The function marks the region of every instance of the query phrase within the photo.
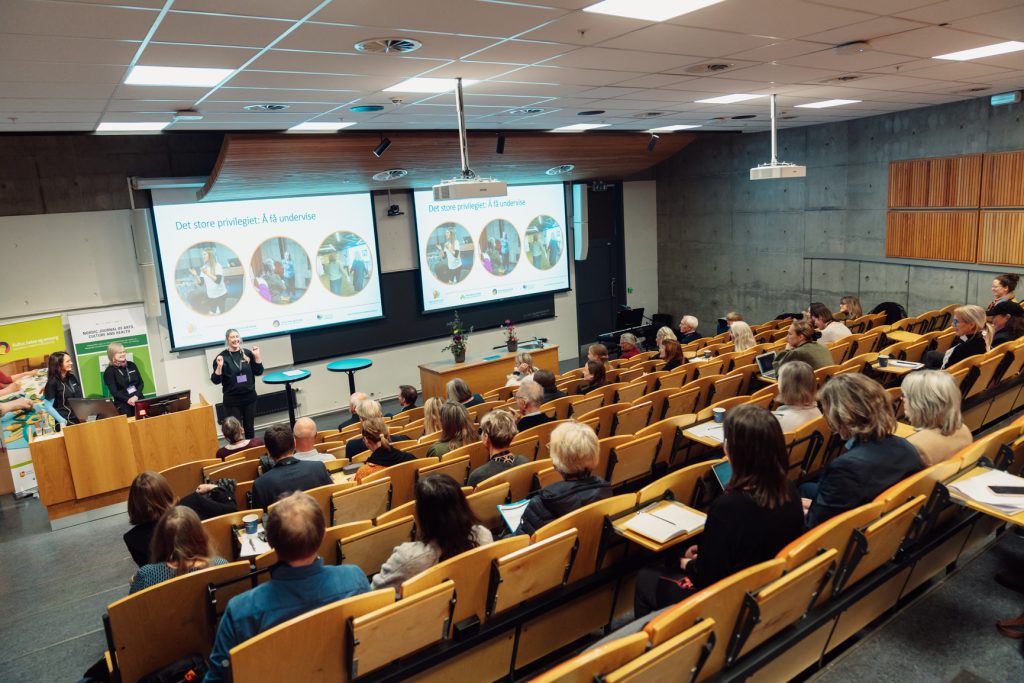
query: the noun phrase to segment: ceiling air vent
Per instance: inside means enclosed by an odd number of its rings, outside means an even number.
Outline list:
[[[573,171],[575,167],[573,164],[565,164],[547,169],[545,173],[550,176],[555,176],[564,174],[569,173]]]
[[[256,104],[243,107],[244,110],[252,112],[274,112],[283,111],[289,109],[290,105],[286,104],[272,103],[265,103],[263,104]]]
[[[858,74],[849,74],[823,80],[821,83],[844,83],[856,80],[863,78],[863,76]]]
[[[391,169],[374,174],[372,177],[373,180],[383,182],[402,178],[408,175],[408,171],[404,169]]]
[[[652,112],[642,112],[632,115],[633,118],[642,119],[647,119],[659,117],[666,115],[667,112],[659,112],[656,111]]]
[[[354,45],[355,49],[360,52],[372,54],[403,54],[415,51],[422,47],[422,43],[413,39],[392,37],[390,38],[375,38],[359,42]]]
[[[720,62],[716,63],[706,63],[694,65],[686,68],[683,71],[687,73],[696,74],[710,74],[719,73],[735,66],[733,63],[727,63]]]
[[[543,113],[547,110],[540,108],[520,108],[518,109],[513,109],[506,112],[505,111],[506,115],[517,116],[535,115],[538,114]]]

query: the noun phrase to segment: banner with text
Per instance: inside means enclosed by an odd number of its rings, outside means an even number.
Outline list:
[[[72,314],[67,315],[75,352],[77,368],[85,396],[95,398],[110,398],[110,393],[104,382],[103,374],[109,363],[107,352],[109,344],[116,342],[124,345],[128,360],[135,363],[144,381],[143,395],[148,396],[156,395],[156,391],[144,309],[141,305]]]
[[[16,495],[37,487],[28,444],[48,417],[41,405],[47,378],[47,366],[50,354],[66,348],[62,319],[59,315],[0,326],[0,420],[3,436],[3,449],[10,467]]]

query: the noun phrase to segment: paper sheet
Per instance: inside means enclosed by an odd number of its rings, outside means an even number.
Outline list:
[[[646,511],[639,512],[622,526],[659,543],[664,543],[678,536],[692,532],[703,527],[706,518],[704,514],[687,508],[679,503],[666,504],[668,505],[652,506]]]
[[[687,428],[685,432],[699,437],[709,439],[719,442],[724,441],[724,431],[723,424],[709,420],[709,421]]]
[[[505,521],[510,531],[515,532],[518,528],[527,506],[529,502],[529,498],[509,504],[501,504],[496,507]]]
[[[982,474],[953,484],[949,488],[963,496],[979,503],[990,506],[1003,512],[1012,514],[1024,510],[1024,496],[1016,495],[995,494],[988,488],[994,485],[1003,486],[1024,486],[1024,478],[1018,477],[999,470],[988,470]]]

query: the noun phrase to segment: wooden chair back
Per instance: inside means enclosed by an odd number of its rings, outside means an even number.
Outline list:
[[[357,566],[369,577],[378,572],[383,564],[390,556],[394,548],[402,543],[415,540],[415,526],[414,517],[410,515],[406,517],[337,539],[337,552],[341,564],[351,564]]]
[[[951,330],[947,330],[936,337],[933,341],[933,350],[943,353],[949,349],[955,339],[956,335],[955,331]]]
[[[834,583],[834,589],[837,593],[844,590],[891,560],[899,550],[918,514],[925,502],[925,496],[919,495],[863,527],[855,529],[840,561]]]
[[[652,424],[636,433],[638,438],[657,433],[660,437],[660,443],[655,460],[655,467],[666,467],[673,462],[675,452],[679,446],[682,438],[680,434],[681,430],[695,423],[696,419],[694,414],[690,413],[665,418]]]
[[[327,429],[318,431],[315,438],[317,443],[330,439],[334,437],[339,434],[340,430],[336,429]]]
[[[196,653],[208,653],[212,648],[215,629],[206,586],[244,577],[250,573],[250,562],[242,561],[207,568],[170,579],[111,603],[107,608],[112,648],[110,654],[123,683],[134,683],[144,676],[185,656]],[[229,599],[252,586],[248,581],[240,581],[217,592],[218,599],[225,605]]]
[[[537,459],[541,444],[540,436],[534,435],[532,436],[528,435],[525,438],[513,440],[509,447],[510,452],[517,455],[521,455],[531,461]]]
[[[862,372],[869,363],[874,362],[879,354],[874,352],[867,352],[853,357],[842,364],[836,374],[847,371]]]
[[[465,455],[460,457],[454,458],[431,464],[421,466],[416,472],[415,481],[418,481],[424,477],[433,474],[446,474],[452,477],[461,486],[465,484],[471,470],[471,461],[469,455]]]
[[[332,497],[335,493],[348,489],[353,488],[358,485],[353,481],[334,483],[309,489],[304,492],[315,500],[323,513],[325,520],[332,519],[331,503]],[[268,505],[267,509],[269,513],[280,501]]]
[[[633,506],[635,499],[633,494],[615,496],[592,503],[567,514],[545,525],[533,534],[532,542],[536,543],[555,536],[568,529],[576,529],[578,533],[579,547],[570,573],[569,582],[573,582],[590,575],[600,568],[598,564],[601,559],[602,539],[605,517],[623,512]]]
[[[236,451],[230,454],[224,458],[224,463],[242,460],[257,460],[263,455],[268,454],[265,445],[261,445]]]
[[[574,657],[546,671],[531,679],[532,683],[589,683],[596,680],[606,681],[608,675],[640,657],[645,653],[648,642],[646,634],[641,632],[631,634],[585,651]],[[645,678],[646,681],[674,680],[683,668],[671,670],[666,677]]]
[[[579,388],[587,383],[587,381],[581,378],[574,378],[561,381],[556,384],[556,388],[570,396],[576,396],[579,392]]]
[[[840,365],[848,358],[851,351],[854,348],[855,340],[847,338],[834,343],[831,347],[828,347],[834,363],[836,365]]]
[[[578,379],[583,377],[585,369],[581,367],[566,372],[562,374],[557,376],[556,379],[559,382],[570,379]]]
[[[489,457],[489,453],[482,441],[476,441],[448,452],[447,454],[441,456],[442,463],[458,459],[462,457],[469,457],[470,469],[474,469],[482,465],[488,461]]]
[[[605,676],[602,680],[606,683],[641,683],[645,681],[683,680],[692,683],[700,678],[704,665],[715,646],[714,632],[715,622],[713,618],[707,618],[628,662]]]
[[[513,441],[511,450],[516,453],[520,453],[513,447],[534,438],[538,439],[538,444],[535,459],[548,459],[548,445],[551,433],[561,424],[568,420],[563,421],[554,421],[535,426],[517,434]]]
[[[644,374],[641,378],[644,382],[646,386],[644,393],[648,394],[655,391],[659,388],[659,382],[660,378],[668,375],[669,373],[662,371],[657,372],[652,372]]]
[[[720,378],[713,383],[713,390],[711,400],[716,402],[739,395],[743,383],[743,379],[742,375],[734,375]]]
[[[685,388],[671,395],[666,398],[663,419],[667,419],[672,417],[696,413],[700,404],[703,389],[699,386],[693,386],[687,385]]]
[[[751,395],[751,400],[758,400],[765,397],[768,397],[774,401],[778,395],[779,389],[778,383],[776,382],[763,387]]]
[[[466,495],[467,502],[475,517],[496,536],[504,527],[504,521],[496,506],[509,502],[511,486],[508,482],[500,485],[478,490]]]
[[[955,456],[950,459],[936,464],[908,477],[892,486],[877,496],[874,501],[883,503],[882,514],[888,514],[910,500],[922,495],[927,500],[934,490],[937,483],[946,481],[956,475],[961,466],[961,457]]]
[[[237,482],[235,492],[235,501],[237,509],[245,509],[251,507],[251,492],[254,480]]]
[[[604,405],[605,400],[603,395],[596,395],[594,396],[586,396],[572,402],[572,406],[570,412],[571,416],[578,419],[578,417],[591,412],[599,408]]]
[[[817,386],[820,389],[828,379],[840,369],[841,365],[828,365],[813,371]]]
[[[611,452],[616,446],[625,444],[635,438],[631,435],[605,437],[599,440],[598,462],[593,471],[593,473],[607,480],[608,473],[611,461]]]
[[[518,501],[523,499],[535,489],[534,482],[535,474],[541,470],[552,466],[550,459],[544,459],[513,467],[490,477],[477,484],[474,490],[477,492],[497,486],[502,486],[507,484],[510,488],[511,501]]]
[[[555,467],[550,467],[540,471],[536,475],[537,481],[539,488],[543,489],[559,481],[564,481],[564,477],[553,468]]]
[[[754,380],[755,375],[759,372],[759,367],[755,363],[736,367],[728,373],[727,378],[738,377],[741,379],[739,387],[736,395],[752,393],[752,389],[755,385]]]
[[[695,407],[698,410],[708,406],[714,401],[714,384],[720,379],[724,377],[720,375],[707,375],[698,378],[684,386],[685,390],[697,389],[699,392]]]
[[[260,460],[241,460],[228,463],[221,463],[208,465],[203,468],[203,477],[204,481],[213,481],[220,478],[231,478],[238,481],[255,479],[259,475],[260,465]]]
[[[929,339],[910,344],[904,351],[904,360],[915,362],[920,362],[925,351],[927,351],[931,343]]]
[[[573,396],[566,396],[547,402],[540,407],[541,411],[557,420],[564,420],[569,418],[572,404],[577,397]]]
[[[633,406],[643,403],[651,403],[651,411],[650,422],[656,422],[662,419],[668,397],[681,391],[677,388],[667,388],[656,390],[645,394],[632,402]]]
[[[652,412],[652,404],[649,402],[643,402],[637,405],[630,404],[630,407],[625,408],[617,412],[614,417],[614,423],[612,430],[612,435],[631,435],[642,429],[648,425]]]
[[[624,382],[613,382],[597,388],[596,388],[584,395],[587,398],[592,398],[596,396],[600,396],[604,399],[602,405],[613,404],[616,392],[628,385]]]
[[[322,558],[324,564],[331,565],[341,564],[341,559],[338,549],[338,542],[342,539],[370,530],[374,527],[374,522],[368,518],[363,520],[330,526],[325,529],[325,534],[318,551],[318,556]]]
[[[262,521],[263,514],[262,510],[243,509],[238,511],[202,520],[201,524],[210,539],[211,550],[215,556],[231,561],[235,559],[234,544],[234,531],[231,526],[241,525],[243,517],[252,514],[257,514]]]
[[[391,436],[407,436],[410,440],[415,441],[424,436],[424,424],[415,422],[406,425],[399,429],[393,430],[389,430]]]
[[[606,480],[616,489],[626,484],[642,480],[651,476],[661,440],[660,434],[652,434],[644,437],[633,438],[626,443],[613,447],[610,456]]]
[[[395,507],[414,499],[414,488],[418,470],[422,467],[439,462],[438,458],[425,457],[401,463],[373,472],[365,477],[362,483],[367,483],[390,477],[392,490],[391,497],[391,506]]]
[[[617,391],[614,398],[614,402],[619,403],[629,403],[634,401],[642,396],[646,393],[647,386],[647,382],[642,379],[632,381]]]
[[[161,475],[168,481],[175,498],[181,498],[193,492],[199,484],[203,483],[203,472],[205,467],[224,464],[218,458],[210,458],[188,462],[160,471]]]
[[[348,618],[349,647],[347,660],[350,678],[355,679],[377,670],[400,658],[410,655],[447,638],[455,603],[455,584],[450,580],[414,595],[362,615]]]
[[[330,520],[332,525],[336,525],[365,520],[372,520],[391,508],[391,478],[383,477],[332,493],[330,504],[331,513]]]
[[[597,418],[599,426],[597,432],[599,438],[605,438],[612,435],[616,414],[632,407],[628,404],[622,403],[606,405],[575,418],[578,422],[584,422]]]
[[[578,534],[576,529],[569,529],[495,559],[492,562],[488,595],[487,618],[491,618],[555,588],[565,585],[568,580],[578,544]]]
[[[1003,358],[1003,354],[996,353],[975,357],[979,359],[976,364],[978,372],[973,382],[965,395],[965,399],[969,399],[987,389],[991,384],[996,371]]]
[[[688,372],[691,368],[688,366],[675,371],[659,373],[658,388],[663,389],[674,388],[678,389],[682,387],[684,383],[692,380],[692,376],[688,376]],[[694,374],[697,368],[692,368]]]
[[[512,397],[518,388],[518,384],[496,388],[481,395],[486,401],[496,401],[501,402],[506,401]]]
[[[696,496],[698,483],[710,475],[714,465],[726,462],[725,458],[715,460],[705,461],[672,471],[640,489],[636,495],[636,502],[638,506],[643,506],[663,499],[667,497],[692,507],[696,505]]]
[[[621,382],[632,383],[643,376],[644,372],[643,368],[638,367],[634,368],[623,369],[619,374],[618,381]]]
[[[748,397],[741,397],[746,399],[743,405],[752,405],[763,408],[770,411],[775,400],[774,395],[766,393],[764,393],[757,397],[752,396]]]
[[[714,358],[711,360],[706,362],[694,364],[697,366],[697,376],[700,377],[725,374],[723,372],[724,361],[720,358]]]
[[[791,481],[798,482],[804,480],[810,475],[818,471],[822,465],[825,447],[831,437],[832,433],[824,416],[820,416],[797,429],[784,435],[788,456],[788,463],[787,476]]]
[[[467,411],[474,422],[474,423],[479,424],[480,419],[489,412],[494,409],[503,405],[504,400],[497,400],[493,401],[487,401],[468,408]]]
[[[428,441],[418,441],[412,440],[396,442],[391,445],[396,449],[409,454],[418,459],[423,459],[431,447],[437,442],[435,438]]]

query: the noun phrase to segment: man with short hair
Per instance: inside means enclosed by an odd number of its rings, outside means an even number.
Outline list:
[[[356,392],[350,395],[349,404],[350,417],[347,421],[340,423],[338,429],[342,430],[349,426],[356,424],[359,420],[358,413],[358,403],[369,398],[365,393],[360,392]]]
[[[486,479],[513,467],[530,462],[525,456],[510,453],[509,445],[517,433],[515,421],[511,414],[505,410],[497,409],[489,412],[481,418],[480,428],[481,438],[489,454],[489,460],[472,471],[468,479],[467,485],[475,486]]]
[[[332,483],[330,476],[322,462],[303,461],[294,457],[294,440],[291,429],[282,425],[277,425],[270,428],[265,432],[264,441],[269,455],[274,463],[273,467],[255,480],[252,489],[253,507],[257,509],[265,509],[284,494],[296,491],[301,491]]]
[[[203,681],[210,683],[231,680],[229,652],[232,648],[280,623],[327,604],[369,591],[369,584],[362,570],[351,564],[325,566],[317,555],[325,533],[325,522],[323,514],[315,500],[306,494],[296,492],[284,499],[269,513],[266,523],[267,541],[277,554],[278,562],[270,571],[271,580],[236,596],[230,600],[218,627],[210,659],[210,667]]]
[[[309,418],[304,417],[297,419],[292,429],[295,446],[294,458],[303,461],[313,461],[326,462],[333,459],[330,455],[319,453],[315,447],[317,430],[315,422]]]
[[[680,345],[685,345],[702,338],[704,336],[696,330],[699,324],[698,320],[695,316],[689,315],[685,315],[680,319],[679,328],[680,335],[678,339]]]
[[[401,407],[399,413],[408,411],[416,407],[416,402],[418,398],[418,392],[415,387],[408,385],[400,385],[399,389],[398,400]]]
[[[516,426],[518,431],[522,432],[533,427],[550,422],[553,418],[540,411],[544,395],[544,389],[536,382],[532,380],[524,380],[515,394],[519,417]]]

